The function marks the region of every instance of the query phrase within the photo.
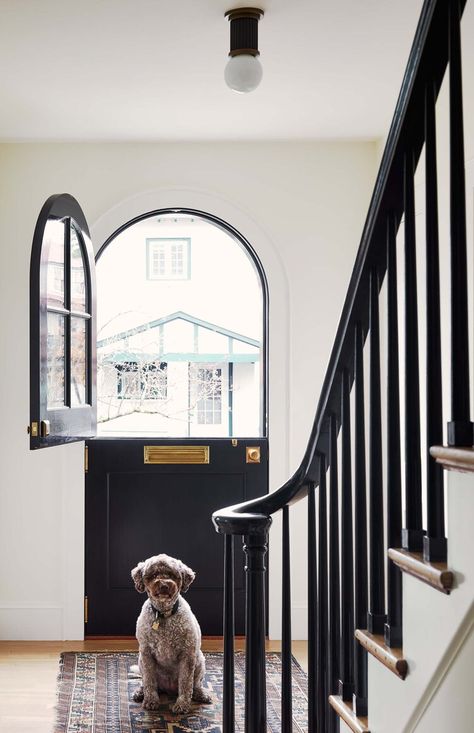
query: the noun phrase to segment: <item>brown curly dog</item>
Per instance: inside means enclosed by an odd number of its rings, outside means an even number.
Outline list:
[[[178,695],[171,709],[176,715],[190,712],[192,700],[199,703],[211,703],[211,698],[202,686],[205,670],[205,661],[201,649],[201,632],[198,622],[189,605],[180,594],[187,591],[195,576],[195,572],[179,560],[161,553],[140,563],[130,572],[137,590],[148,594],[137,621],[136,636],[139,643],[139,670],[142,676],[142,685],[134,692],[134,701],[143,703],[143,707],[148,710],[156,710],[159,706],[159,691]]]

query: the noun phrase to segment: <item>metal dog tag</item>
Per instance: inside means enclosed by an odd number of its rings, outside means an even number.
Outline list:
[[[160,625],[159,621],[155,621],[152,625],[152,629],[156,631],[159,627]]]

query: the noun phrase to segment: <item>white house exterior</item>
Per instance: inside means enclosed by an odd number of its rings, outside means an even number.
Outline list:
[[[195,437],[254,436],[259,435],[260,355],[260,342],[193,317],[183,312],[177,312],[98,341],[98,409],[99,435],[152,435],[158,437]]]

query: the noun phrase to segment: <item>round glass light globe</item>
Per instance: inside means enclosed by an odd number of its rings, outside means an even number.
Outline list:
[[[231,56],[225,67],[224,76],[227,85],[236,92],[245,93],[254,90],[259,84],[262,78],[263,72],[262,66],[258,57],[248,54],[239,54],[241,55]]]

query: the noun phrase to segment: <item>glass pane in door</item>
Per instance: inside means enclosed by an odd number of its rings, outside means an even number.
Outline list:
[[[64,245],[64,221],[49,219],[46,224],[43,238],[44,246],[47,258],[47,302],[49,307],[64,308],[65,304],[64,271],[64,258],[65,254]]]
[[[47,316],[47,402],[48,410],[65,406],[65,317],[56,313],[49,312]]]
[[[82,312],[86,310],[86,290],[85,269],[82,251],[78,235],[74,226],[71,223],[70,230],[70,271],[71,279],[70,283],[71,291],[71,310]]]
[[[77,317],[71,317],[71,407],[86,404],[86,349],[87,321],[83,318]]]
[[[125,229],[110,242],[97,261],[98,323],[98,434],[121,436],[196,437],[260,436],[262,429],[261,411],[263,322],[264,295],[260,276],[244,245],[227,231],[202,217],[181,213],[144,218]]]

